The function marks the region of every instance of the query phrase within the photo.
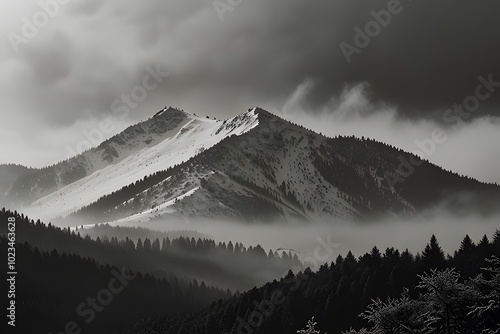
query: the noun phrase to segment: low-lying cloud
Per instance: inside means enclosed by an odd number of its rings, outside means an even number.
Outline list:
[[[478,214],[458,215],[437,207],[422,214],[413,217],[380,219],[375,221],[360,223],[344,221],[333,219],[327,222],[306,224],[295,222],[280,223],[272,222],[249,224],[243,224],[233,221],[226,222],[203,219],[185,221],[168,218],[144,223],[131,223],[125,226],[139,226],[159,231],[175,231],[181,229],[187,229],[210,235],[215,241],[224,241],[241,242],[248,247],[260,244],[267,253],[268,249],[290,251],[301,259],[317,259],[317,264],[334,261],[338,255],[345,255],[349,250],[358,256],[370,251],[376,245],[382,252],[387,248],[393,247],[402,251],[408,249],[414,254],[421,253],[434,233],[445,252],[451,254],[460,247],[460,243],[467,233],[476,244],[485,235],[490,239],[499,227],[500,212],[486,217]]]

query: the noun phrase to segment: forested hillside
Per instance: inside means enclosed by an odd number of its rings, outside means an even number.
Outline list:
[[[412,310],[400,311],[390,307],[395,303],[401,304],[408,298],[416,299],[422,291],[415,287],[419,284],[425,288],[430,288],[433,279],[441,283],[446,294],[453,293],[453,287],[461,287],[463,282],[480,273],[481,269],[492,265],[486,259],[493,255],[500,256],[500,231],[497,231],[490,242],[486,235],[475,245],[467,235],[463,240],[460,249],[450,256],[446,257],[434,235],[423,252],[415,255],[406,250],[401,252],[390,247],[381,253],[376,247],[369,253],[357,258],[350,252],[344,256],[338,256],[335,262],[323,265],[317,272],[313,273],[307,269],[298,273],[289,272],[287,276],[278,281],[274,281],[226,301],[218,301],[202,311],[190,315],[162,316],[139,322],[128,333],[141,334],[168,333],[294,333],[305,326],[310,318],[314,316],[318,324],[316,328],[323,333],[336,334],[351,328],[358,329],[369,326],[367,317],[358,317],[371,304],[373,299],[399,298],[404,291],[405,287],[409,288],[408,296],[396,302],[389,301],[384,304],[378,302],[371,308],[379,311],[378,316],[392,324],[410,315]],[[375,330],[369,333],[403,333],[401,326],[399,329]],[[442,274],[433,274],[431,270],[447,270]],[[441,290],[431,290],[427,294],[439,294]],[[415,330],[408,333],[428,333]],[[463,313],[458,313],[453,317],[462,317]],[[443,330],[435,333],[451,333]],[[476,278],[477,284],[484,284]],[[417,276],[426,273],[422,278]],[[498,297],[498,281],[496,293]],[[465,331],[459,333],[474,333]]]
[[[188,280],[197,279],[211,285],[234,291],[247,289],[264,284],[270,280],[280,277],[291,268],[300,264],[297,255],[291,253],[266,251],[260,246],[246,246],[237,242],[222,242],[216,243],[213,239],[186,237],[145,239],[138,238],[136,242],[127,237],[120,240],[115,237],[108,237],[92,239],[87,235],[83,238],[76,232],[69,229],[61,229],[50,224],[46,225],[39,221],[35,222],[24,216],[3,209],[0,213],[0,221],[7,221],[7,217],[15,216],[17,221],[18,242],[27,242],[34,247],[50,252],[54,249],[62,253],[74,254],[84,257],[89,257],[102,264],[108,264],[121,267],[126,266],[134,270],[152,274],[161,278],[168,278],[172,276],[183,277]],[[117,228],[118,234],[123,231]]]
[[[92,259],[59,252],[55,250],[50,252],[40,251],[26,243],[18,243],[16,248],[17,260],[16,301],[17,301],[16,322],[19,333],[59,333],[65,330],[67,323],[72,322],[85,333],[107,334],[121,333],[124,326],[131,325],[140,318],[194,311],[216,300],[229,298],[230,294],[219,289],[208,287],[204,283],[180,281],[175,277],[169,280],[156,278],[152,275],[131,271],[125,268],[99,265]],[[6,238],[0,237],[0,247],[6,250]]]

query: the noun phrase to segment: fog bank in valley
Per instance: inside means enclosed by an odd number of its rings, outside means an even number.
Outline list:
[[[247,247],[259,244],[266,250],[290,250],[298,255],[301,260],[307,259],[310,263],[317,262],[315,266],[323,262],[332,262],[339,255],[345,255],[349,250],[358,256],[370,251],[376,245],[382,252],[388,247],[393,247],[402,251],[407,248],[413,253],[421,252],[429,241],[432,234],[436,235],[441,246],[445,252],[451,254],[458,249],[463,238],[467,233],[474,242],[478,242],[486,234],[490,240],[496,229],[500,229],[500,214],[486,216],[476,215],[459,215],[436,209],[419,216],[403,218],[391,218],[370,222],[351,222],[336,220],[321,223],[311,222],[307,223],[291,222],[286,223],[276,222],[245,224],[233,221],[198,220],[192,219],[188,221],[171,219],[165,219],[144,223],[131,223],[127,226],[139,226],[163,232],[187,229],[212,236],[215,241],[226,241],[241,242]]]

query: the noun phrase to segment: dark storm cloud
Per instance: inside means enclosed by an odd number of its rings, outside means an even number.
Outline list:
[[[375,95],[380,99],[391,102],[399,106],[400,113],[416,117],[425,114],[433,114],[436,109],[447,108],[454,103],[460,103],[473,92],[479,75],[487,76],[490,72],[500,82],[499,68],[495,64],[500,56],[500,50],[493,31],[499,31],[500,23],[495,14],[500,8],[500,4],[491,2],[443,1],[438,2],[412,1],[401,1],[402,12],[393,16],[389,25],[381,31],[359,55],[354,55],[350,66],[340,66],[339,79],[333,80],[325,76],[325,86],[316,96],[321,97],[328,96],[328,83],[338,86],[343,81],[369,81]],[[356,11],[350,18],[350,23],[364,29],[364,23],[374,19],[369,14],[371,8],[377,11],[387,8],[384,1],[363,2],[365,6]],[[485,113],[500,115],[498,104],[500,100],[500,93],[491,98],[481,111]],[[342,38],[353,43],[348,38],[349,34],[344,31]],[[349,24],[345,21],[344,28]]]
[[[398,114],[412,118],[429,117],[442,120],[442,112],[456,103],[462,103],[465,98],[474,92],[478,76],[492,74],[500,82],[500,73],[496,64],[500,56],[500,51],[494,31],[499,31],[500,25],[496,15],[500,7],[498,3],[483,3],[460,1],[446,1],[435,3],[420,1],[401,1],[399,15],[393,15],[391,21],[360,53],[352,56],[352,62],[348,64],[339,46],[343,42],[354,44],[356,25],[364,30],[366,23],[374,20],[371,11],[387,10],[388,1],[328,1],[322,2],[286,1],[260,2],[244,2],[232,12],[227,12],[222,26],[214,27],[209,39],[213,43],[206,48],[209,57],[217,57],[218,61],[210,62],[201,62],[206,68],[202,77],[193,76],[193,80],[210,80],[214,85],[241,91],[232,96],[254,93],[257,101],[279,98],[288,93],[306,77],[312,77],[317,83],[307,102],[310,107],[321,106],[334,94],[338,93],[346,83],[368,82],[375,98],[398,106]],[[496,94],[483,104],[475,116],[487,114],[500,115],[499,108],[500,94]]]
[[[70,113],[72,117],[86,117],[82,110],[92,113],[110,113],[108,104],[121,92],[102,86],[122,86],[124,76],[114,75],[113,70],[129,73],[130,86],[135,85],[133,74],[140,77],[145,62],[165,64],[175,75],[175,81],[161,90],[165,99],[171,98],[178,104],[200,109],[204,107],[215,113],[234,114],[233,108],[245,109],[242,103],[263,104],[282,99],[306,77],[312,77],[317,83],[307,102],[312,107],[321,105],[341,90],[346,83],[367,82],[378,99],[397,105],[401,114],[416,117],[423,115],[439,116],[439,110],[460,102],[473,91],[478,76],[492,73],[500,79],[496,64],[500,54],[495,31],[499,31],[500,23],[496,18],[500,4],[491,2],[447,1],[435,3],[401,0],[401,10],[360,53],[352,55],[352,62],[348,64],[339,46],[343,42],[354,45],[355,27],[365,28],[365,24],[375,19],[370,12],[387,9],[388,1],[306,1],[300,0],[244,1],[232,11],[224,13],[224,21],[220,21],[211,1],[141,1],[75,2],[64,6],[41,35],[22,48],[21,58],[33,68],[33,79],[40,82],[26,85],[36,91],[42,91],[55,80],[70,76],[70,86],[74,91],[83,90],[82,98],[72,98],[72,108],[61,102],[68,93],[63,86],[50,97],[52,103],[37,94],[30,94],[34,104],[43,104],[54,113]],[[500,100],[499,93],[480,108],[482,113],[498,114],[496,106]]]

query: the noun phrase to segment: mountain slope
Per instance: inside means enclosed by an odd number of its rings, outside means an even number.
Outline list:
[[[129,128],[98,146],[71,159],[26,176],[15,183],[9,194],[30,206],[23,211],[31,215],[42,218],[53,218],[57,216],[65,216],[95,201],[99,198],[165,168],[180,164],[188,160],[198,153],[212,146],[230,134],[241,134],[256,125],[256,115],[248,115],[236,122],[230,121],[224,124],[220,121],[205,119],[172,108],[162,110],[150,119]]]
[[[231,128],[240,128],[252,118],[252,128],[236,136],[231,135],[185,162],[154,174],[142,181],[128,186],[114,193],[109,194],[79,211],[78,215],[88,215],[99,221],[111,221],[117,223],[142,222],[174,215],[203,217],[232,218],[243,220],[285,219],[296,218],[308,220],[328,220],[332,218],[352,220],[377,217],[384,215],[403,215],[421,212],[446,200],[454,210],[467,204],[473,207],[491,209],[500,197],[500,187],[481,183],[449,172],[425,161],[401,182],[394,185],[387,181],[387,175],[401,175],[401,158],[416,160],[415,156],[379,142],[351,137],[328,138],[279,118],[261,109],[255,108],[222,124]],[[224,130],[223,126],[215,132]]]
[[[20,165],[10,164],[2,164],[0,167],[0,206],[4,206],[11,203],[8,196],[7,196],[9,191],[14,183],[18,178],[33,172],[36,170],[34,169]]]
[[[25,204],[29,204],[76,181],[80,180],[109,165],[117,163],[145,148],[154,146],[160,142],[163,136],[173,135],[174,130],[190,121],[187,114],[175,109],[169,109],[168,112],[161,111],[148,120],[130,127],[102,143],[97,147],[86,151],[81,154],[70,159],[37,171],[17,180],[8,194],[19,202]]]

